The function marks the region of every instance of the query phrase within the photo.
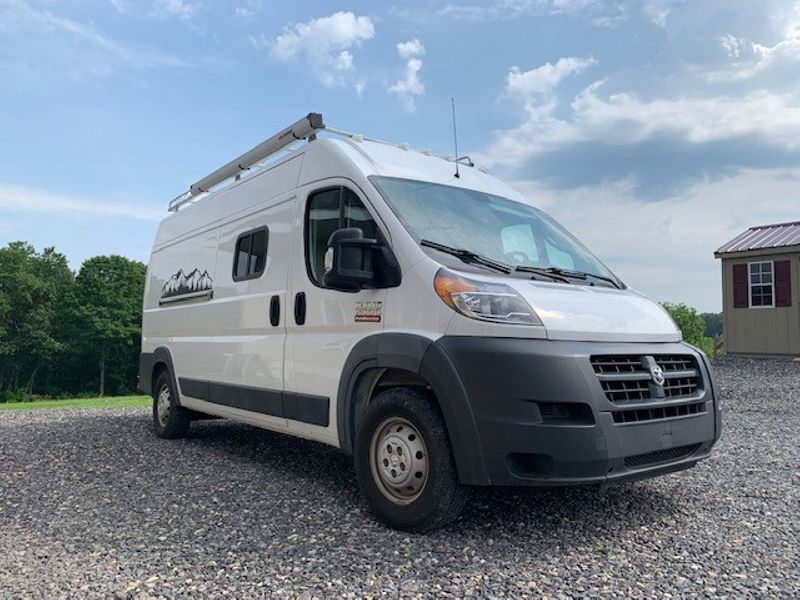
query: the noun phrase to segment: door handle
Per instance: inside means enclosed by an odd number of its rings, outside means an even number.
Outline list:
[[[306,296],[304,292],[299,292],[295,295],[294,310],[294,317],[296,325],[304,325],[306,318]]]
[[[269,317],[271,325],[275,327],[279,326],[280,320],[280,300],[278,295],[273,295],[270,300],[269,307]]]

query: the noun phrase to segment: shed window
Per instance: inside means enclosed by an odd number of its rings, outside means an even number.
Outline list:
[[[266,261],[268,238],[268,232],[266,228],[262,228],[241,235],[237,241],[234,259],[233,276],[234,281],[238,281],[257,278],[264,272]]]
[[[774,269],[772,260],[763,262],[754,262],[748,264],[749,274],[750,307],[774,307]]]

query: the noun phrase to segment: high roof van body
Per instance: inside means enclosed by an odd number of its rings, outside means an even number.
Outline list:
[[[452,521],[464,503],[469,486],[588,484],[644,478],[684,469],[708,456],[722,429],[709,362],[701,351],[681,341],[680,331],[659,305],[628,287],[560,225],[503,182],[467,164],[349,134],[330,135],[310,114],[299,145],[267,145],[265,153],[279,146],[282,157],[243,171],[244,159],[221,169],[218,177],[192,187],[159,226],[149,265],[145,292],[140,387],[154,398],[154,426],[160,437],[184,436],[191,420],[202,414],[227,418],[335,446],[353,455],[359,484],[373,513],[393,527],[421,531]]]

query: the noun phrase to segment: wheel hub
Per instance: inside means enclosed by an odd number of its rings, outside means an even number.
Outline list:
[[[398,417],[392,417],[382,422],[376,429],[371,441],[370,463],[374,479],[384,496],[397,504],[407,504],[413,502],[422,492],[427,482],[429,470],[428,454],[424,441],[418,429],[405,419]]]

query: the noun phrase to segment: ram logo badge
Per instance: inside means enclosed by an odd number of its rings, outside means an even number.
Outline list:
[[[665,382],[665,377],[662,369],[659,365],[655,365],[650,367],[650,371],[651,377],[654,383],[659,386],[663,386]]]

